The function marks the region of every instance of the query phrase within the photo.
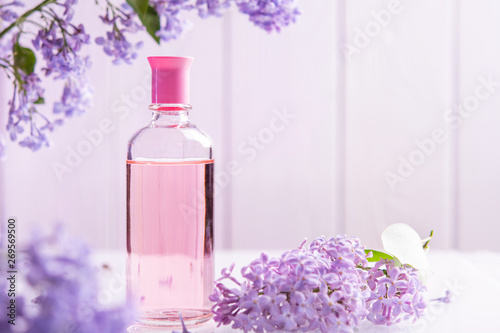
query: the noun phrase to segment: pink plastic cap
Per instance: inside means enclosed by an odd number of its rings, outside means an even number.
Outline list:
[[[147,57],[152,70],[152,103],[165,104],[190,104],[190,88],[189,73],[193,58],[187,57]]]

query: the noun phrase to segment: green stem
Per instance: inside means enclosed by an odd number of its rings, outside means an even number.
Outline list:
[[[426,250],[428,249],[429,242],[430,242],[433,236],[433,230],[431,230],[430,235],[428,238],[422,240],[424,244],[423,245],[423,249]]]
[[[47,5],[57,2],[57,0],[45,0],[39,4],[35,7],[27,11],[11,24],[1,32],[0,33],[0,40],[6,34],[13,28],[21,24],[32,14],[40,10]]]
[[[58,17],[55,12],[51,9],[49,9],[48,14],[50,14],[59,27],[63,38],[64,44],[66,47],[68,46],[66,36],[67,32],[65,28],[63,26],[60,19]]]

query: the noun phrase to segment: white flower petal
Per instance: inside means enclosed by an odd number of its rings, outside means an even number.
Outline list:
[[[385,250],[399,259],[402,264],[408,264],[417,269],[431,269],[426,255],[422,246],[422,240],[416,231],[408,225],[403,223],[399,223],[397,224],[392,224],[383,231],[381,238]]]

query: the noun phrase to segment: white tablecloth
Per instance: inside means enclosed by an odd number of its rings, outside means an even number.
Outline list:
[[[391,333],[410,332],[441,333],[445,332],[464,333],[476,332],[487,333],[495,333],[500,332],[499,320],[500,316],[500,253],[484,251],[478,252],[440,251],[431,249],[428,255],[433,271],[429,276],[427,282],[429,299],[445,296],[446,289],[453,293],[452,303],[429,302],[426,316],[415,323],[405,322],[390,327],[376,326],[366,322],[360,328],[360,333],[369,332]],[[259,256],[260,251],[217,251],[216,256],[216,278],[223,267],[229,267],[234,261],[236,264],[235,273],[240,268]],[[115,273],[111,276],[115,299],[124,298],[124,288],[117,288],[120,284],[124,285],[124,257],[115,253],[102,253],[97,256],[98,261],[110,265]],[[207,332],[214,331],[218,333],[237,331],[227,326],[215,328],[214,323],[209,323],[201,327],[189,330],[193,332]],[[170,332],[170,330],[141,330],[145,332]],[[281,251],[266,251],[271,255],[279,255]],[[111,286],[110,282],[103,281]]]

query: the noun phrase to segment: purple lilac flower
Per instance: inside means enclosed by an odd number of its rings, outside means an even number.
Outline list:
[[[368,313],[365,304],[366,293],[363,277],[368,275],[358,267],[367,265],[363,248],[358,239],[339,236],[332,239],[318,238],[306,249],[302,247],[283,253],[280,258],[269,258],[264,254],[240,271],[244,279],[242,283],[232,276],[232,269],[223,271],[222,277],[216,281],[216,287],[210,299],[215,302],[213,309],[215,322],[226,325],[233,323],[231,327],[242,329],[246,332],[253,330],[257,332],[279,330],[292,331],[320,329],[323,333],[336,329],[350,333]],[[231,287],[225,284],[236,285]]]
[[[73,6],[77,4],[78,0],[65,0],[64,3],[58,5],[61,5],[65,9],[63,14],[65,21],[70,21],[73,17],[74,13],[74,9]]]
[[[29,125],[28,135],[19,142],[21,146],[27,147],[35,152],[43,146],[49,146],[48,138],[38,126],[35,118],[41,117],[46,123],[50,123],[45,117],[36,111],[35,103],[43,98],[44,90],[41,85],[41,79],[34,73],[27,75],[20,73],[22,80],[22,84],[19,88],[15,87],[12,98],[9,102],[9,117],[7,125],[7,130],[12,141],[16,141],[19,134],[25,133],[25,124]]]
[[[57,114],[61,113],[68,117],[77,114],[81,114],[87,111],[91,107],[92,93],[92,89],[89,83],[87,71],[91,65],[90,61],[88,57],[83,58],[77,54],[83,44],[87,44],[91,41],[89,35],[85,33],[83,25],[75,26],[69,25],[61,37],[54,25],[49,30],[41,29],[33,42],[34,47],[41,52],[46,63],[46,67],[43,68],[47,77],[52,75],[56,79],[64,79],[65,83],[62,96],[60,101],[54,103],[53,111]]]
[[[288,26],[290,24],[295,22],[296,18],[300,13],[295,0],[234,0],[240,11],[241,12],[248,15],[251,22],[252,22],[259,27],[269,32],[273,31],[280,31],[282,27]]]
[[[86,110],[90,108],[92,104],[92,89],[88,83],[89,81],[68,79],[63,90],[63,93],[60,101],[54,103],[54,113],[59,114],[63,114],[67,117],[73,116],[75,114],[80,115],[86,112]]]
[[[10,63],[9,61],[12,57],[12,52],[14,43],[17,37],[17,32],[13,29],[5,34],[0,40],[0,66],[5,67],[3,68],[9,67]],[[13,20],[18,19],[18,14],[8,7],[14,6],[18,7],[24,5],[19,1],[14,1],[8,4],[0,5],[0,31],[1,31],[11,24]]]
[[[10,60],[12,57],[12,51],[14,43],[13,34],[7,34],[4,38],[0,40],[0,66],[6,68],[10,66]]]
[[[370,276],[368,284],[370,292],[370,296],[366,301],[371,313],[366,318],[375,324],[390,325],[412,318],[416,320],[422,316],[426,305],[423,299],[423,293],[426,289],[419,280],[415,269],[410,266],[395,267],[393,261],[379,261],[377,265],[370,270]],[[384,271],[388,273],[382,274],[378,274]]]
[[[5,9],[1,8],[0,11],[0,19],[5,20],[3,21],[10,22],[15,20],[18,18],[18,14],[15,12],[7,8]]]
[[[53,73],[56,75],[55,79],[65,79],[69,77],[79,77],[85,75],[89,60],[81,57],[77,53],[81,48],[82,44],[90,44],[90,37],[85,32],[83,25],[79,25],[78,27],[72,26],[71,33],[67,31],[60,35],[54,25],[49,29],[40,29],[37,36],[32,42],[36,50],[40,50],[46,63],[46,67],[42,69],[44,70],[47,77]]]
[[[137,18],[136,15],[128,5],[123,5],[121,9],[108,4],[106,15],[100,17],[104,24],[112,26],[111,31],[106,32],[106,37],[97,37],[95,40],[96,44],[103,46],[103,49],[106,54],[114,58],[113,63],[118,64],[124,62],[131,65],[131,61],[137,57],[136,51],[142,47],[143,43],[142,41],[134,44],[129,41],[126,36],[127,33],[134,33],[142,29],[142,26],[136,22]]]
[[[82,44],[90,44],[90,36],[86,33],[83,25],[75,26],[68,22],[56,16],[53,17],[61,23],[58,25],[51,25],[48,29],[44,28],[39,30],[37,36],[32,42],[33,46],[42,53],[46,65],[43,69],[48,76],[54,73],[56,79],[66,79],[70,77],[79,77],[84,76],[89,65],[89,60],[78,55]]]
[[[180,16],[181,11],[190,10],[194,8],[190,3],[190,0],[150,0],[150,3],[157,12],[160,18],[160,29],[157,33],[157,35],[161,40],[166,42],[172,40],[177,39],[182,36],[184,32],[188,30],[192,27],[192,23],[184,18]],[[198,10],[204,13],[207,7],[205,5],[205,9]],[[204,3],[199,5],[203,7]]]
[[[440,302],[445,303],[451,303],[452,301],[453,296],[454,296],[451,290],[446,290],[445,295],[444,297],[436,298],[437,299],[432,299],[432,301]]]
[[[71,332],[92,333],[96,332],[107,333],[123,332],[133,316],[131,309],[128,305],[103,310],[96,301],[99,290],[97,271],[90,263],[90,252],[87,246],[79,240],[68,236],[62,228],[57,228],[50,236],[35,235],[28,246],[26,253],[26,262],[23,268],[26,281],[33,291],[40,293],[30,304],[18,307],[17,320],[25,322],[26,326],[25,333],[36,333]]]
[[[208,18],[209,16],[213,16],[220,17],[222,14],[222,10],[228,8],[230,5],[230,1],[226,0],[196,0],[195,8],[198,12],[198,15],[203,18]]]
[[[17,13],[9,8],[7,8],[11,6],[16,7],[21,7],[25,5],[20,1],[15,0],[9,3],[4,4],[0,5],[0,20],[2,20],[6,22],[11,22],[17,19],[19,16]]]

